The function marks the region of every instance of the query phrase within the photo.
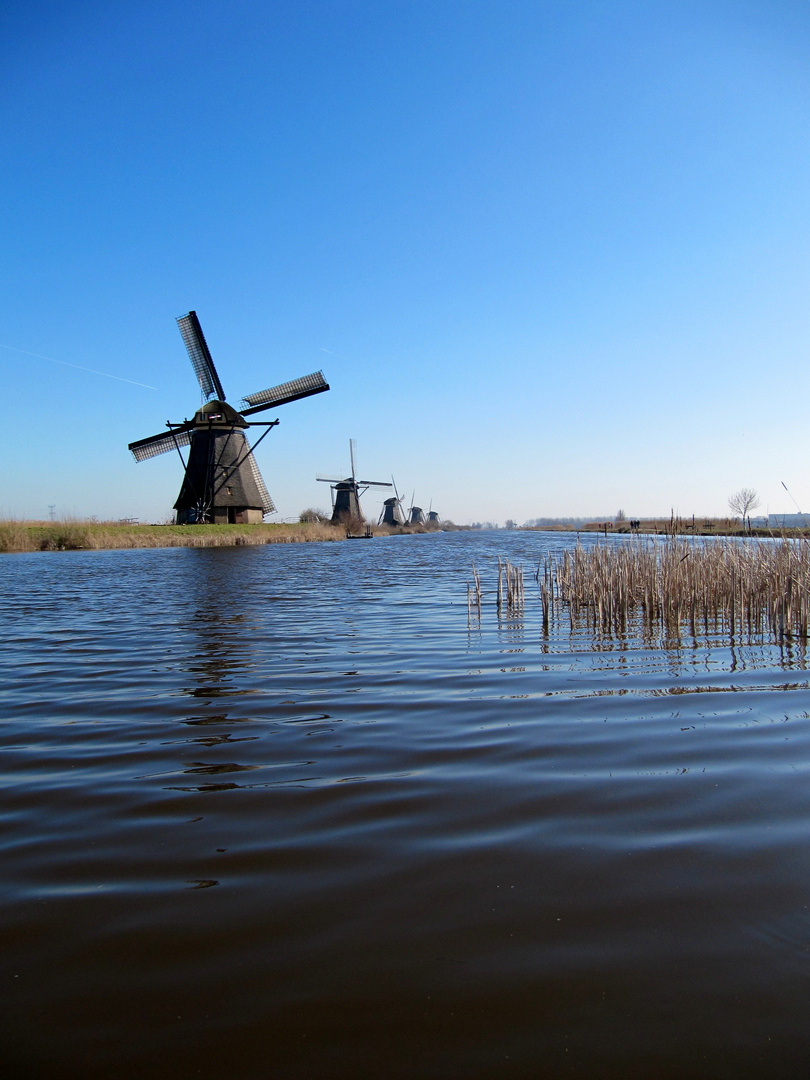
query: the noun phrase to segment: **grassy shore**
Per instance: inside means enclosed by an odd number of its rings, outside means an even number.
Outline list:
[[[64,520],[55,522],[8,520],[0,522],[0,553],[47,551],[185,547],[208,547],[332,541],[346,540],[345,528],[319,522],[284,524],[224,525],[145,525],[111,522]],[[380,527],[373,530],[376,536],[401,532],[426,532],[423,527],[395,529]]]
[[[638,519],[638,528],[632,528],[630,520],[620,520],[592,521],[576,526],[562,524],[522,527],[525,531],[589,532],[615,534],[629,534],[688,537],[694,535],[728,537],[774,537],[803,538],[810,535],[810,529],[788,528],[788,529],[760,526],[744,529],[739,519],[729,518],[690,518],[673,517],[669,518]]]

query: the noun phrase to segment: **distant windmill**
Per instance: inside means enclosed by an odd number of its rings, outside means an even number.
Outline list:
[[[317,477],[318,482],[329,482],[332,499],[332,522],[337,523],[341,522],[346,524],[364,521],[359,501],[360,496],[371,486],[384,487],[392,487],[391,483],[362,480],[356,479],[355,458],[355,441],[350,439],[351,476],[344,479],[339,479],[332,477]]]
[[[393,476],[392,477],[392,485],[394,488],[395,496],[385,500],[378,524],[385,524],[391,526],[397,526],[405,524],[405,517],[402,508],[402,500],[397,491]]]
[[[429,525],[434,525],[438,526],[440,523],[440,518],[438,512],[432,510],[432,500],[431,498],[430,506],[429,510],[427,514],[427,519],[426,523]]]
[[[425,519],[424,512],[422,508],[414,504],[415,489],[413,490],[410,509],[409,510],[408,525],[416,525],[425,524]]]
[[[276,512],[254,458],[255,448],[279,420],[246,422],[246,416],[329,390],[321,371],[242,398],[241,414],[225,402],[225,395],[195,311],[191,311],[177,321],[203,395],[204,403],[192,420],[165,424],[170,431],[128,444],[136,461],[142,461],[176,449],[185,468],[183,483],[175,506],[178,523],[240,523],[261,522],[265,514]],[[251,448],[244,431],[252,426],[264,426],[266,430]],[[180,450],[189,447],[188,462],[184,461]]]

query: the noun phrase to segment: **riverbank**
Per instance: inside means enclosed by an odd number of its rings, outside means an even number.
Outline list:
[[[188,547],[209,547],[342,541],[346,539],[346,529],[323,522],[288,523],[267,523],[248,525],[200,525],[136,524],[125,522],[103,522],[66,519],[55,521],[0,520],[0,554],[48,551]],[[783,536],[793,539],[808,536],[807,530],[790,529],[776,531],[759,527],[744,533],[736,521],[719,519],[697,523],[693,533],[690,520],[644,519],[632,533],[641,535],[763,537]],[[524,527],[513,531],[631,533],[630,522],[592,522],[576,528],[569,526]],[[383,536],[449,531],[475,532],[468,526],[458,526],[449,522],[439,530],[424,526],[372,527],[373,536]]]
[[[225,525],[166,525],[64,520],[54,522],[10,520],[0,523],[0,553],[17,553],[43,551],[129,549],[138,548],[207,547],[341,541],[346,539],[346,528],[319,522],[281,524]],[[429,532],[421,526],[392,529],[382,526],[373,528],[374,535],[386,536],[400,533]]]
[[[739,519],[729,518],[691,518],[672,517],[662,518],[616,520],[590,521],[579,525],[559,524],[520,527],[521,531],[576,533],[591,533],[672,536],[687,537],[692,536],[717,537],[757,537],[764,538],[783,537],[798,539],[810,536],[810,530],[799,528],[779,528],[764,526],[743,529]]]

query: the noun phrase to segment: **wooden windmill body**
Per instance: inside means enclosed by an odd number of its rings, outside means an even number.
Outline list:
[[[248,424],[232,407],[221,401],[210,401],[195,414],[195,425],[180,493],[174,506],[179,524],[207,521],[214,523],[260,523],[266,513],[273,513],[275,509],[256,466],[246,435]]]
[[[260,523],[265,515],[277,512],[254,458],[254,449],[279,421],[247,421],[245,417],[330,389],[320,371],[243,398],[240,413],[225,401],[225,395],[195,311],[191,311],[177,321],[203,395],[204,403],[192,419],[177,423],[167,422],[168,431],[128,444],[137,462],[176,450],[184,467],[183,483],[174,507],[178,524],[207,523]],[[246,432],[252,426],[266,429],[251,447]],[[188,448],[188,459],[183,460],[183,448]]]
[[[425,517],[423,509],[414,503],[415,491],[412,495],[411,505],[409,509],[408,524],[411,525],[421,525],[425,524]]]
[[[383,524],[394,527],[404,525],[405,523],[405,517],[402,508],[402,500],[399,495],[392,475],[392,484],[395,494],[384,501],[378,524]]]
[[[395,497],[390,497],[384,501],[382,514],[379,523],[394,526],[405,524],[405,519],[400,504],[400,500]]]

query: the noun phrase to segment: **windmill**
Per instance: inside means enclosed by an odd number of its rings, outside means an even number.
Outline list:
[[[415,489],[413,490],[410,509],[409,510],[408,525],[421,525],[425,524],[425,519],[424,512],[422,508],[414,504]]]
[[[428,509],[426,524],[434,526],[438,526],[440,523],[440,517],[438,512],[432,510],[432,498],[431,500],[429,510]]]
[[[385,524],[391,526],[397,526],[405,524],[405,519],[401,504],[402,500],[397,491],[393,476],[392,477],[392,485],[396,496],[384,500],[383,507],[378,524]]]
[[[344,479],[318,476],[315,480],[329,483],[332,497],[332,523],[341,523],[360,522],[364,521],[359,501],[360,496],[371,486],[382,487],[392,487],[391,483],[362,480],[356,479],[355,458],[355,441],[350,439],[351,476]]]
[[[191,311],[177,322],[202,392],[203,403],[192,419],[177,423],[167,422],[168,431],[128,444],[137,463],[176,449],[186,472],[175,507],[178,524],[201,523],[260,523],[265,515],[276,511],[254,458],[255,448],[279,421],[247,421],[245,417],[330,389],[320,371],[242,398],[240,413],[228,404],[195,311]],[[251,448],[245,433],[248,428],[261,426],[266,429]],[[188,459],[184,462],[181,449],[188,446]]]

